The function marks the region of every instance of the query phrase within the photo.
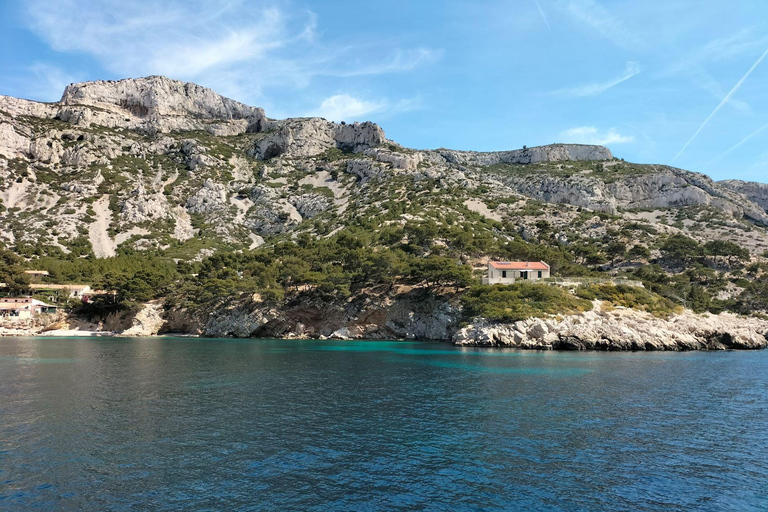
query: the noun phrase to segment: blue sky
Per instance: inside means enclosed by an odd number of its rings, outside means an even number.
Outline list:
[[[0,0],[0,94],[55,102],[68,82],[160,74],[201,84],[245,103],[264,107],[269,117],[318,115],[335,120],[372,120],[382,125],[390,138],[410,147],[500,150],[558,142],[606,144],[618,156],[634,162],[670,164],[715,176],[768,182],[768,57],[768,3],[764,0],[676,0],[338,1],[285,1],[281,2],[197,0],[159,2],[150,0],[33,0],[22,2]]]

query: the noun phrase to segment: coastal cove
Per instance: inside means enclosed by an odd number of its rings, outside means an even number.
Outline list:
[[[768,505],[768,351],[619,353],[535,351],[462,347],[426,342],[213,339],[157,337],[5,338],[0,339],[0,510],[182,510],[190,508],[268,510],[510,510],[764,510]]]

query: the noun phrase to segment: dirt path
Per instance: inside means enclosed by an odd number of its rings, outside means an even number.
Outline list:
[[[186,210],[180,206],[175,206],[172,211],[174,217],[176,221],[174,229],[173,238],[182,241],[188,240],[194,236],[195,231],[191,223],[191,218]]]
[[[116,253],[116,243],[109,237],[108,230],[111,223],[111,212],[109,208],[109,195],[104,195],[92,205],[96,215],[96,219],[89,227],[89,239],[96,257],[101,258],[113,257]]]

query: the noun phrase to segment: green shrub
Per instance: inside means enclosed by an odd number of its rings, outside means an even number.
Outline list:
[[[494,321],[503,322],[513,322],[533,317],[542,317],[552,315],[567,315],[591,310],[592,305],[591,301],[575,296],[567,290],[559,287],[525,283],[516,283],[512,285],[473,286],[462,298],[465,314],[470,318],[478,316]]]
[[[576,291],[576,296],[589,300],[600,300],[609,303],[614,306],[635,309],[648,312],[658,316],[668,316],[682,309],[672,301],[660,295],[639,287],[634,287],[626,285],[617,285],[601,284],[580,286]]]

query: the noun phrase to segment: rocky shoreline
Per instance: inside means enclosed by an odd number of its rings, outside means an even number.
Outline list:
[[[275,311],[251,311],[231,310],[231,314],[209,318],[205,325],[195,325],[178,312],[164,312],[159,303],[146,304],[139,312],[129,316],[114,316],[96,324],[62,316],[49,323],[38,321],[20,322],[16,325],[0,324],[0,336],[57,336],[61,337],[104,336],[142,337],[157,336],[199,336],[205,338],[249,338],[383,340],[432,340],[461,346],[498,347],[537,350],[661,351],[720,350],[752,350],[768,348],[768,320],[728,313],[699,315],[688,310],[667,318],[660,318],[645,312],[625,308],[603,309],[600,303],[591,311],[574,315],[530,319],[507,324],[491,322],[481,318],[466,326],[459,327],[455,310],[449,307],[449,301],[438,301],[420,310],[397,301],[388,308],[354,317],[334,315],[331,321],[321,326],[312,326],[306,316],[292,325],[288,319],[292,312],[282,315]]]
[[[467,346],[508,347],[541,350],[670,351],[743,349],[762,349],[768,346],[768,321],[740,316],[729,313],[700,315],[687,311],[667,319],[655,317],[647,313],[629,309],[618,309],[610,311],[594,311],[553,319],[531,319],[509,324],[499,324],[481,321],[460,329],[453,337],[453,344]]]

